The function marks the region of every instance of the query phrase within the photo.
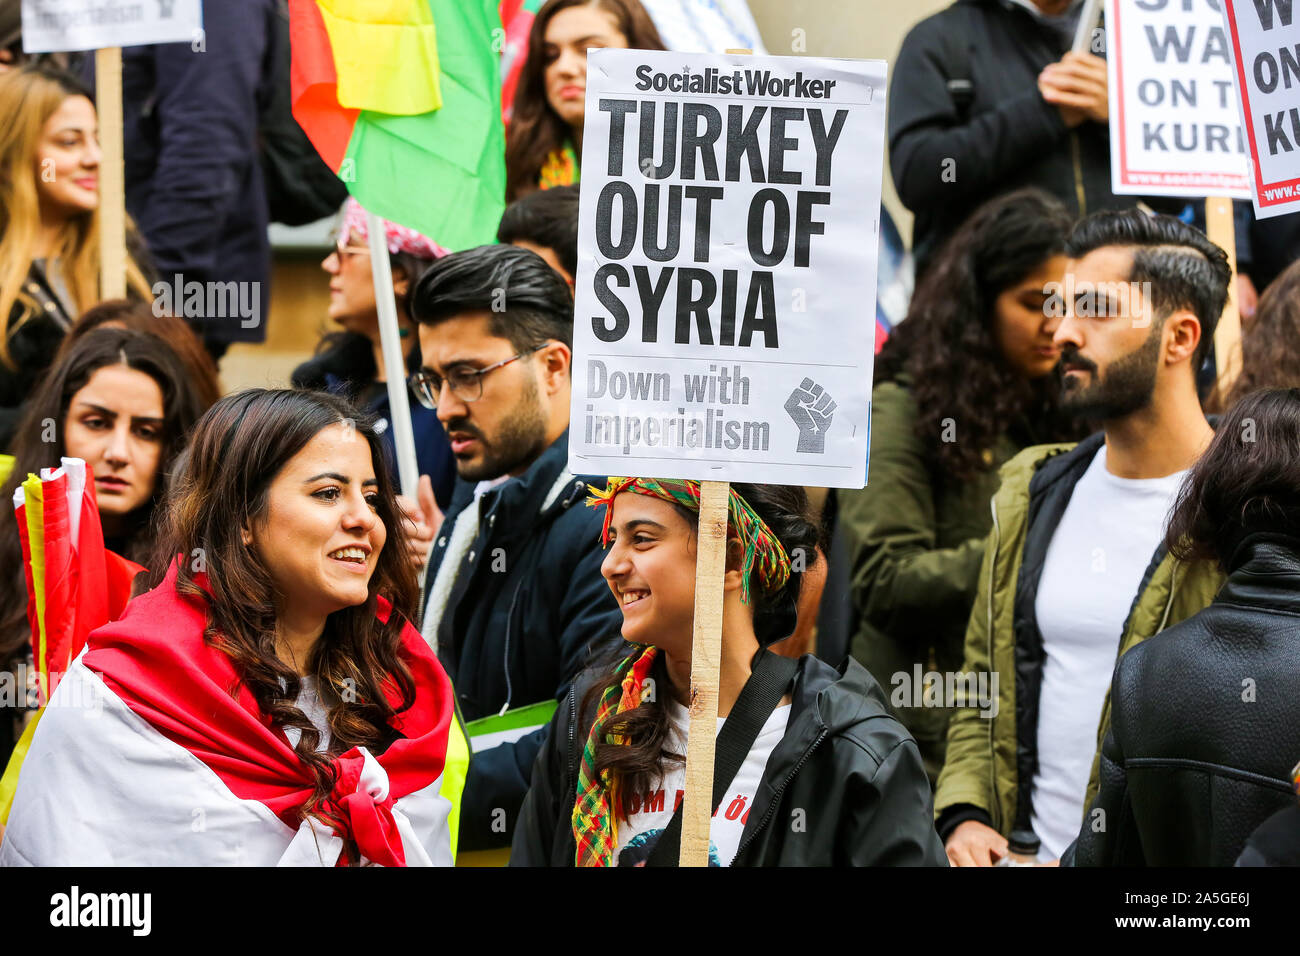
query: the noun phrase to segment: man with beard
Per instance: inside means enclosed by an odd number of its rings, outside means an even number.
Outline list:
[[[620,640],[621,613],[601,575],[600,516],[586,505],[587,483],[605,480],[567,472],[573,301],[566,283],[536,253],[507,245],[478,247],[437,260],[415,284],[410,307],[418,326],[424,368],[411,379],[416,398],[435,410],[450,439],[460,481],[434,543],[426,584],[422,630],[452,679],[462,715],[468,721],[502,717],[497,723],[468,727],[474,751],[462,799],[458,846],[462,851],[508,848],[549,716],[594,648]]]
[[[976,600],[966,633],[965,672],[993,672],[1000,703],[994,710],[963,701],[950,723],[947,758],[935,792],[936,824],[953,865],[990,865],[1008,852],[1008,836],[1018,852],[1048,862],[1058,860],[1078,834],[1083,813],[1097,790],[1096,751],[1109,723],[1108,692],[1117,654],[1208,606],[1223,577],[1210,563],[1180,563],[1162,548],[1165,526],[1182,478],[1213,437],[1198,400],[1195,381],[1225,302],[1230,271],[1224,252],[1197,230],[1173,218],[1132,212],[1102,212],[1077,224],[1068,241],[1063,318],[1055,333],[1065,409],[1102,425],[1102,431],[1077,444],[1030,447],[1004,466]]]

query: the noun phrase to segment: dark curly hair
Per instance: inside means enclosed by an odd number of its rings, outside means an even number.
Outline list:
[[[1223,416],[1210,445],[1185,478],[1166,533],[1166,545],[1173,554],[1183,560],[1206,559],[1216,561],[1223,571],[1229,571],[1234,552],[1245,536],[1259,532],[1272,532],[1300,538],[1300,388],[1258,390],[1244,397]]]
[[[792,634],[797,624],[797,606],[804,573],[795,569],[811,567],[823,540],[819,523],[813,516],[803,487],[747,484],[733,484],[732,489],[751,506],[785,548],[793,567],[788,581],[779,591],[762,597],[755,586],[754,630],[760,644],[765,647]],[[597,775],[607,770],[620,778],[621,814],[625,819],[630,811],[629,798],[659,784],[670,764],[683,762],[683,757],[667,750],[671,726],[667,709],[656,699],[619,715],[604,727],[603,740],[615,733],[625,740],[626,744],[599,743],[594,756]],[[620,643],[610,657],[596,665],[599,675],[581,702],[581,713],[593,714],[605,689],[620,682],[625,674],[618,665],[629,654],[631,645]],[[664,657],[659,656],[650,670],[657,687],[671,687]],[[673,505],[694,528],[699,513],[679,505]]]
[[[1056,411],[1058,390],[1050,375],[1031,382],[1024,379],[1005,361],[994,332],[996,298],[1052,257],[1063,253],[1072,222],[1062,203],[1039,189],[1022,189],[996,198],[979,207],[939,250],[912,299],[906,319],[887,340],[875,363],[875,382],[891,381],[906,372],[918,411],[916,434],[927,446],[932,471],[941,483],[959,484],[990,467],[985,455],[1005,432],[1021,429],[1026,442],[1077,436],[1078,430]],[[955,419],[962,441],[940,442],[946,419]]]
[[[1223,395],[1216,386],[1206,404],[1208,412],[1223,412],[1247,395],[1261,388],[1300,386],[1300,262],[1295,262],[1267,287],[1260,298],[1255,318],[1243,324],[1241,340],[1242,366],[1240,374]]]

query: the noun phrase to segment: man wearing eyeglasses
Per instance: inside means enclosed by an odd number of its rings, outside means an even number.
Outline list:
[[[453,254],[436,261],[416,283],[409,305],[418,324],[423,366],[409,381],[416,399],[436,412],[449,437],[460,480],[430,556],[422,631],[452,678],[474,751],[461,807],[459,851],[508,848],[549,716],[591,654],[620,643],[621,614],[601,575],[600,520],[584,503],[592,476],[575,476],[567,471],[573,301],[565,281],[535,252],[499,244]]]

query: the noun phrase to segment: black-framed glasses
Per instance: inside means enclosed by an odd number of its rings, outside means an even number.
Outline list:
[[[544,343],[481,369],[455,368],[445,379],[428,368],[422,368],[408,377],[408,384],[419,402],[428,409],[436,410],[445,380],[454,398],[469,404],[481,399],[483,391],[483,377],[490,372],[510,364],[547,346],[549,342]]]

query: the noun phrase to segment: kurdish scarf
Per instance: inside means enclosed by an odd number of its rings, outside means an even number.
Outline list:
[[[761,592],[767,594],[779,591],[789,579],[791,564],[783,546],[766,524],[739,494],[731,487],[728,499],[728,533],[736,536],[743,548],[742,573],[742,597],[747,604],[751,599],[749,578],[756,568]],[[605,489],[588,486],[592,493],[587,505],[606,508],[601,535],[602,544],[608,545],[613,499],[617,494],[628,491],[662,499],[698,512],[700,507],[700,483],[694,480],[610,477]]]
[[[580,764],[576,800],[572,815],[572,827],[576,844],[575,866],[591,866],[613,866],[617,842],[618,781],[607,771],[597,775],[595,771],[595,751],[601,739],[606,737],[604,729],[613,718],[640,705],[645,681],[657,655],[657,647],[647,646],[624,658],[617,670],[624,675],[621,681],[606,688],[600,700],[591,730],[585,743]],[[620,744],[624,742],[621,736],[610,734],[607,743]]]
[[[572,185],[580,181],[579,161],[572,142],[566,142],[561,149],[554,150],[549,153],[539,172],[538,188],[543,190],[558,186]]]

